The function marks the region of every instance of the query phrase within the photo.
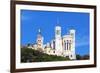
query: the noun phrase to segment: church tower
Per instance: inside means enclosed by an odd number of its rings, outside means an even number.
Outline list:
[[[41,53],[43,50],[43,38],[41,34],[41,30],[39,28],[37,38],[37,51],[38,49]]]
[[[76,59],[75,50],[75,30],[71,29],[70,32],[70,34],[72,38],[72,42],[71,46],[72,44],[71,51],[71,55],[73,55],[69,58],[74,59]]]
[[[63,55],[62,54],[62,44],[61,31],[61,27],[60,26],[56,26],[55,29],[55,46],[56,54],[59,56]]]

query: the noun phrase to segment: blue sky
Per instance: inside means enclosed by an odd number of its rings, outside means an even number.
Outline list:
[[[54,34],[55,29],[54,31],[55,26],[59,25],[60,27],[61,25],[62,32],[62,36],[68,34],[70,29],[75,29],[76,31],[76,39],[75,37],[76,41],[75,40],[76,44],[76,54],[85,55],[85,54],[89,54],[89,13],[84,13],[80,12],[82,13],[76,12],[63,12],[47,11],[42,11],[26,10],[21,10],[21,45],[27,45],[25,44],[32,43],[30,44],[36,43],[37,33],[38,35],[38,29],[41,29],[41,33],[44,38],[44,44],[48,42],[50,42],[50,40],[54,39],[55,33]],[[59,21],[59,24],[57,24],[57,21]]]

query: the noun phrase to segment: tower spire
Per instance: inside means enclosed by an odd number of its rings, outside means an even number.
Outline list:
[[[57,26],[59,26],[59,18],[57,18]]]
[[[39,27],[38,32],[40,35],[41,33],[41,31]]]

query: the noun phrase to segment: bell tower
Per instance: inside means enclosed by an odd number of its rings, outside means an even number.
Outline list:
[[[41,30],[39,28],[37,38],[37,50],[42,51],[43,51],[43,38],[41,34]]]
[[[72,38],[72,42],[71,46],[72,44],[71,50],[71,54],[70,58],[72,59],[76,59],[75,50],[75,31],[76,30],[72,29],[70,30],[70,34]]]
[[[55,28],[55,47],[56,53],[59,57],[60,56],[62,55],[62,44],[61,31],[61,27],[57,25]],[[60,24],[58,22],[57,20],[57,24]]]

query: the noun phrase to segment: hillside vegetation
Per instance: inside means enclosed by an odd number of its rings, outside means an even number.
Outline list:
[[[23,63],[28,62],[41,62],[54,61],[65,61],[66,59],[66,61],[70,59],[68,58],[54,55],[50,55],[40,52],[36,50],[34,50],[30,48],[21,48],[21,62],[25,62]]]

